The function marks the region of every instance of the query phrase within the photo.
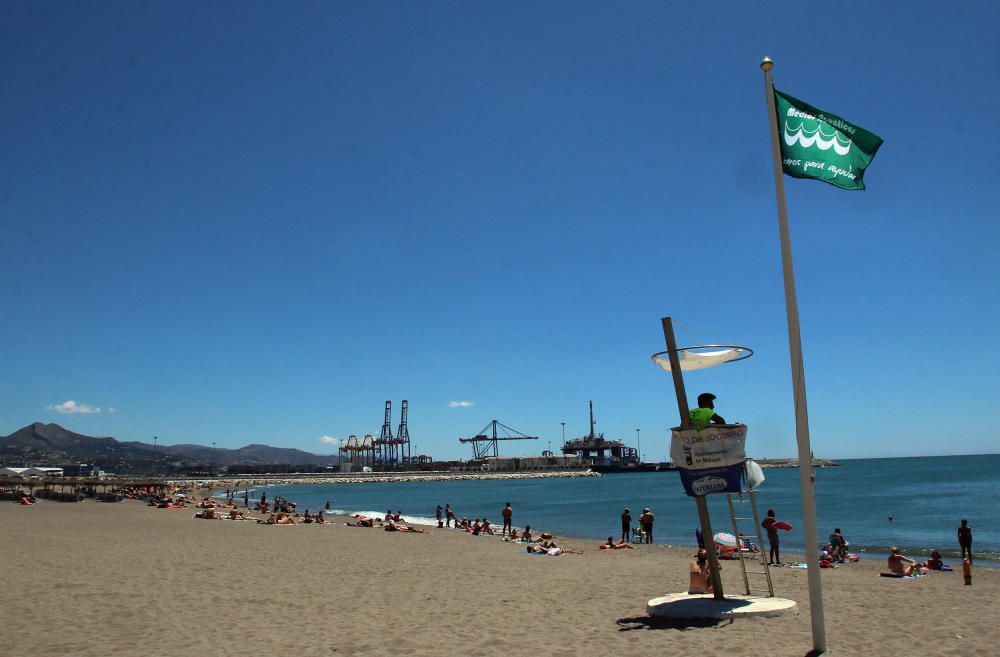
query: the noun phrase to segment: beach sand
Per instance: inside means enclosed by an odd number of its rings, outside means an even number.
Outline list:
[[[88,501],[76,504],[45,502],[32,507],[0,502],[3,604],[0,608],[0,654],[23,657],[75,655],[101,657],[176,656],[449,655],[697,655],[706,657],[806,655],[812,648],[806,570],[772,569],[776,594],[799,602],[799,615],[680,625],[655,622],[645,615],[648,599],[685,589],[692,549],[637,545],[637,550],[599,551],[597,541],[565,539],[559,542],[585,551],[583,555],[531,556],[500,539],[429,527],[425,534],[404,534],[343,526],[343,519],[328,525],[266,526],[248,522],[193,520],[191,509],[159,510],[131,501],[115,504]],[[997,655],[1000,633],[994,612],[1000,581],[1000,570],[975,569],[972,586],[963,586],[961,572],[937,573],[911,580],[879,578],[882,560],[856,563],[822,571],[829,655]],[[728,592],[740,593],[739,564],[724,561],[723,578]]]

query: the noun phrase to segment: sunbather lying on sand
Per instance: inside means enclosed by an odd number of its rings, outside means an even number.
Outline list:
[[[412,532],[418,533],[422,533],[425,531],[423,529],[411,527],[406,525],[400,524],[390,521],[385,525],[384,530],[387,531]]]
[[[558,556],[562,554],[582,554],[582,552],[566,547],[560,547],[555,545],[555,543],[548,543],[544,542],[539,544],[526,546],[526,552],[533,554],[540,554],[552,556]]]
[[[369,517],[357,514],[354,514],[353,518],[356,518],[356,523],[349,523],[351,522],[344,523],[348,526],[359,527],[374,527],[374,520]]]
[[[599,549],[607,550],[630,549],[634,549],[633,547],[624,541],[624,538],[617,543],[614,542],[612,537],[609,536],[606,543],[599,546]]]

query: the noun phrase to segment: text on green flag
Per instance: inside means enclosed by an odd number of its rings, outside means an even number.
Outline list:
[[[865,189],[862,175],[883,142],[881,138],[832,114],[819,109],[774,89],[783,169],[784,173],[793,177],[821,180],[844,189]]]

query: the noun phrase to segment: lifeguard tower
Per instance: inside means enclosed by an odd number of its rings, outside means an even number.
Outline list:
[[[729,618],[752,615],[775,616],[791,612],[797,607],[794,601],[775,597],[769,571],[763,559],[757,559],[761,569],[749,568],[739,523],[752,520],[759,545],[763,545],[754,494],[756,488],[763,480],[763,473],[744,454],[748,426],[741,424],[714,424],[699,431],[692,427],[683,377],[683,371],[704,369],[749,358],[754,354],[750,348],[733,345],[706,345],[677,348],[671,318],[665,317],[661,321],[667,349],[652,355],[653,362],[672,375],[681,424],[672,430],[671,457],[678,470],[686,494],[695,498],[705,547],[709,559],[712,594],[671,594],[649,600],[646,611],[652,616],[676,618]],[[738,595],[725,595],[719,571],[717,544],[733,549],[740,563],[745,593]],[[706,495],[726,493],[733,532],[731,536],[713,533]],[[735,510],[745,501],[749,501],[751,516]]]

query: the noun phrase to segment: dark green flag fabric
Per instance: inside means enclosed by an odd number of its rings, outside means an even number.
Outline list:
[[[779,137],[784,174],[797,178],[818,179],[843,189],[864,190],[863,174],[883,142],[881,138],[833,114],[819,109],[774,89]]]

